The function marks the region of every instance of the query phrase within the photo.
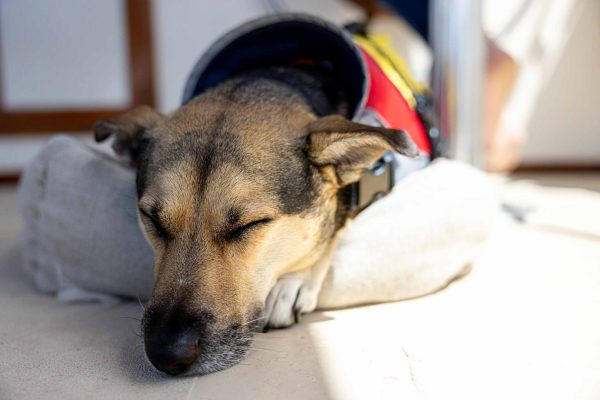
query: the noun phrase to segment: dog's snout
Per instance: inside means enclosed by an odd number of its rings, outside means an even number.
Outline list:
[[[178,311],[165,314],[153,313],[153,317],[147,319],[144,328],[144,341],[146,354],[149,360],[157,369],[172,375],[179,375],[185,373],[200,356],[200,340],[204,326],[203,318],[190,316]]]

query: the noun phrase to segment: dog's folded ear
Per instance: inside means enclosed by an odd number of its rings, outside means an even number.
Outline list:
[[[370,126],[350,121],[338,115],[334,115],[321,118],[310,123],[308,127],[309,134],[308,139],[308,151],[311,161],[319,167],[334,166],[339,183],[342,187],[358,180],[362,171],[383,156],[384,152],[390,150],[411,157],[419,156],[419,150],[407,133],[403,131]]]
[[[147,136],[149,130],[166,117],[151,108],[147,106],[141,106],[111,119],[97,121],[93,128],[95,140],[101,142],[114,135],[112,147],[117,154],[123,156],[128,156],[134,164],[140,149],[140,145]]]

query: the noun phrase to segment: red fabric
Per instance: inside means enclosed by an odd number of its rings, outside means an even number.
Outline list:
[[[370,84],[368,96],[365,108],[374,110],[379,114],[384,121],[383,122],[389,124],[388,128],[398,129],[407,132],[415,143],[423,153],[431,154],[431,147],[423,125],[417,113],[404,98],[400,92],[388,78],[376,62],[369,54],[359,47],[362,54],[366,62],[370,78]]]

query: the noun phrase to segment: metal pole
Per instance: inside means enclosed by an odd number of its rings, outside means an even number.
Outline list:
[[[430,12],[431,30],[430,34],[434,57],[433,78],[433,90],[436,101],[441,133],[450,140],[450,156],[479,167],[483,165],[483,121],[485,46],[481,20],[481,0],[431,0]]]

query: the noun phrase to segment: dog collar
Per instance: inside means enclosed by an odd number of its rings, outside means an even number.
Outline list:
[[[368,36],[358,24],[342,29],[318,17],[292,13],[266,16],[246,23],[224,35],[205,52],[194,67],[186,83],[183,98],[183,104],[213,86],[237,74],[261,67],[290,65],[299,59],[325,65],[333,71],[345,93],[349,103],[349,118],[364,124],[397,129],[407,132],[420,150],[420,156],[413,159],[394,153],[386,153],[381,159],[365,170],[360,181],[352,184],[348,207],[353,213],[357,213],[379,198],[390,192],[397,181],[413,171],[422,168],[443,152],[444,144],[435,123],[432,104],[425,90],[412,79],[402,61],[391,49],[384,38]]]
[[[420,156],[415,159],[404,156],[397,153],[387,152],[381,159],[365,170],[360,180],[353,184],[350,207],[356,214],[392,190],[395,183],[413,171],[423,168],[434,158],[440,155],[443,149],[443,144],[435,123],[433,106],[425,88],[414,81],[400,57],[392,50],[387,39],[382,36],[368,36],[360,25],[355,24],[346,28],[354,33],[353,39],[360,51],[365,63],[369,85],[364,94],[366,100],[362,108],[354,119],[365,124],[402,130],[407,132],[420,150]]]

